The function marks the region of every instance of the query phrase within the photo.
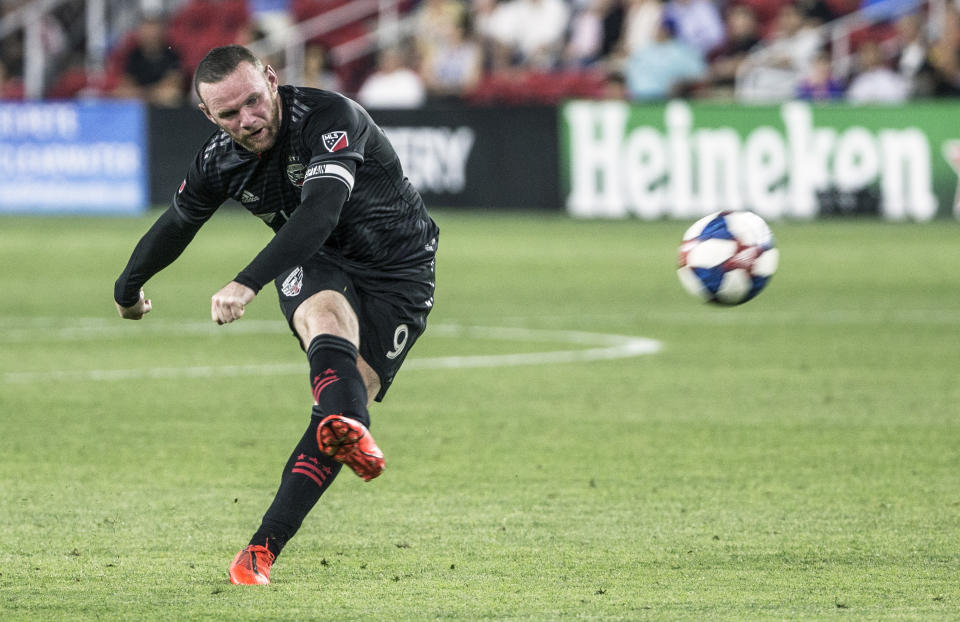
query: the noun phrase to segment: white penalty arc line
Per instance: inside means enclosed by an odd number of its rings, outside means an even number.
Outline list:
[[[594,346],[578,349],[492,355],[470,355],[412,358],[404,362],[403,369],[461,369],[540,365],[622,359],[654,354],[662,350],[663,344],[658,340],[642,337],[574,331],[520,328],[463,326],[446,324],[431,327],[428,334],[432,336],[516,341],[566,343],[573,345]],[[20,372],[5,372],[2,381],[7,384],[24,384],[49,381],[109,381],[151,379],[182,379],[299,374],[304,372],[304,363],[279,363],[271,364],[142,368],[129,369]]]

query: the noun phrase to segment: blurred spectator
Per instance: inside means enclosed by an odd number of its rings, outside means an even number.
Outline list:
[[[521,64],[528,68],[547,69],[554,67],[556,59],[560,58],[570,14],[567,6],[563,0],[511,0],[514,23],[512,46],[519,55]]]
[[[939,36],[928,47],[926,59],[913,77],[913,92],[915,96],[939,97],[952,96],[960,96],[960,13],[956,7],[947,5],[943,14],[943,18],[939,26]]]
[[[23,98],[23,87],[22,80],[10,75],[4,62],[0,59],[0,100],[15,100]]]
[[[624,52],[628,55],[653,43],[656,39],[657,33],[663,18],[664,6],[662,0],[628,0],[624,18],[622,44],[624,48]]]
[[[833,77],[831,58],[826,52],[820,52],[815,57],[807,73],[800,83],[797,90],[797,98],[805,100],[834,100],[842,98],[844,94],[844,83]]]
[[[408,66],[403,51],[397,48],[386,48],[379,53],[377,70],[365,79],[357,94],[358,101],[364,106],[372,109],[381,108],[417,108],[423,105],[426,99],[426,88],[419,74]]]
[[[0,61],[0,94],[2,94],[5,86],[6,86],[10,79],[10,77],[5,64],[1,58]]]
[[[850,83],[847,95],[847,100],[854,104],[871,103],[895,104],[905,101],[909,95],[909,86],[906,80],[898,73],[886,65],[880,45],[874,41],[866,41],[860,45],[857,55],[857,62],[859,70]]]
[[[483,49],[471,32],[469,17],[463,12],[456,22],[444,25],[448,31],[439,36],[434,45],[428,47],[421,63],[421,74],[430,97],[437,99],[457,98],[475,87],[482,76],[483,68]]]
[[[186,90],[181,58],[177,52],[166,43],[166,22],[158,16],[152,15],[146,17],[137,29],[136,42],[124,61],[123,72],[120,83],[114,91],[114,96],[138,98],[156,106],[173,107],[181,105],[184,101]]]
[[[233,37],[233,42],[239,45],[248,46],[268,36],[267,32],[263,29],[254,21],[248,21],[239,26]],[[265,63],[273,65],[275,59],[268,58],[262,59]]]
[[[896,41],[898,53],[894,62],[898,72],[912,85],[915,77],[924,65],[927,55],[927,44],[924,29],[924,19],[919,13],[910,13],[900,17],[896,23]]]
[[[816,23],[810,23],[797,5],[784,3],[777,15],[775,29],[773,33],[771,42],[775,66],[797,72],[806,73],[812,61],[819,51],[822,45],[821,35],[816,31]]]
[[[23,30],[17,30],[4,37],[0,43],[0,61],[5,65],[8,77],[13,77],[22,78],[23,74],[24,61]]]
[[[683,95],[689,84],[701,80],[706,73],[706,64],[700,50],[676,38],[676,25],[670,19],[664,19],[659,26],[655,42],[635,52],[628,57],[625,69],[627,90],[630,98],[637,100],[654,100]]]
[[[0,18],[4,17],[27,3],[30,0],[4,0],[0,2]]]
[[[58,62],[59,73],[46,90],[45,97],[51,99],[66,99],[91,96],[95,97],[102,94],[101,89],[102,84],[96,81],[92,84],[88,74],[84,57],[82,53],[77,52],[68,55]]]
[[[737,86],[738,97],[752,101],[772,101],[789,99],[795,96],[800,82],[810,69],[810,65],[822,46],[821,35],[816,26],[816,20],[808,21],[795,4],[783,4],[778,11],[773,31],[765,47],[756,54],[752,54],[742,62],[750,64],[738,75]]]
[[[818,26],[836,19],[839,15],[832,8],[830,2],[823,0],[798,0],[795,4],[800,12],[804,17],[808,24]]]
[[[421,62],[428,57],[436,59],[439,49],[445,49],[449,46],[451,37],[455,36],[454,31],[462,21],[467,12],[465,6],[457,0],[424,0],[415,11],[413,18],[415,23],[415,40],[417,51]]]
[[[725,34],[723,20],[716,4],[709,0],[670,0],[665,7],[665,16],[676,24],[676,36],[679,40],[699,49],[705,57],[713,50],[723,43]]]
[[[564,66],[576,68],[586,67],[599,60],[603,53],[604,35],[604,18],[612,4],[612,0],[590,0],[586,6],[575,12],[570,22],[569,37],[564,52]]]
[[[328,67],[328,52],[323,45],[316,43],[310,43],[305,46],[304,53],[304,75],[301,84],[307,87],[339,92],[343,90],[343,85],[338,75]]]
[[[513,22],[512,5],[504,0],[472,0],[470,14],[473,29],[484,51],[485,69],[491,73],[499,73],[508,69],[513,63],[514,59],[512,49],[513,30],[516,26]]]
[[[252,24],[262,33],[276,43],[282,42],[286,36],[289,28],[292,24],[291,9],[291,0],[247,0],[247,6],[251,19]]]
[[[478,37],[484,38],[492,36],[490,31],[494,29],[493,19],[498,5],[497,0],[470,0],[468,13],[472,22],[474,30]]]
[[[625,25],[626,11],[625,0],[613,0],[606,11],[603,18],[603,41],[601,47],[601,57],[605,58],[615,53],[622,52],[622,43]]]
[[[761,41],[761,35],[759,29],[759,24],[755,11],[749,5],[734,5],[728,9],[725,17],[726,21],[726,39],[723,45],[714,52],[710,65],[710,81],[714,89],[733,89],[738,69],[751,50],[755,48]]]
[[[419,44],[429,44],[432,38],[447,36],[454,25],[461,23],[467,12],[464,4],[456,0],[423,0],[414,15],[417,34],[420,39]]]

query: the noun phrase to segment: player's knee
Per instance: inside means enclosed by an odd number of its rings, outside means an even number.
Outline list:
[[[359,330],[357,316],[344,297],[337,292],[329,291],[324,291],[316,294],[303,303],[296,311],[294,315],[294,324],[303,342],[309,344],[316,335],[327,334],[338,336],[346,339],[357,345],[359,340]]]

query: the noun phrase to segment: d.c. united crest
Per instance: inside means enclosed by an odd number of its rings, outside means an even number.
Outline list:
[[[305,168],[299,160],[294,156],[289,156],[288,163],[286,169],[286,173],[290,182],[297,187],[301,187],[304,181],[304,172]]]
[[[286,277],[281,286],[281,292],[288,297],[295,297],[301,292],[304,274],[301,266],[298,266]]]

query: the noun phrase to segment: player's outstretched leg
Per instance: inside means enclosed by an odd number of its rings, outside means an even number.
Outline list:
[[[384,456],[366,427],[358,421],[339,415],[329,415],[321,421],[317,435],[318,444],[323,452],[337,461],[347,465],[359,476],[368,481],[380,475],[385,468]]]
[[[370,435],[368,428],[367,390],[357,366],[357,349],[349,340],[326,334],[315,337],[307,349],[312,390],[315,401],[310,424],[288,461],[281,476],[281,483],[273,502],[265,514],[260,527],[251,539],[249,546],[238,553],[228,571],[231,581],[240,584],[269,584],[269,569],[288,541],[298,530],[307,515],[345,464],[366,480],[376,477],[385,469],[383,455]]]
[[[314,412],[323,416],[317,434],[317,442],[324,454],[349,467],[366,482],[383,473],[385,465],[383,453],[374,441],[369,430],[370,417],[366,406],[368,397],[367,389],[357,365],[358,352],[356,346],[348,340],[334,335],[322,334],[313,338],[306,350],[311,369],[311,383],[316,404]]]
[[[249,546],[238,553],[228,571],[231,582],[245,585],[269,583],[269,568],[283,548],[299,529],[304,519],[341,470],[341,463],[324,454],[317,444],[317,433],[321,417],[313,413],[310,424],[290,456],[281,475],[281,483],[272,503],[264,515],[260,527],[250,540]]]

